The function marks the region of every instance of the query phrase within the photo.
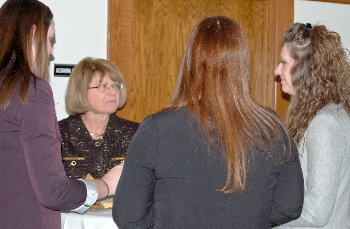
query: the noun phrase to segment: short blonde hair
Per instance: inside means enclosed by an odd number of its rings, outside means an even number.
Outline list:
[[[124,85],[119,91],[119,100],[118,109],[122,107],[125,103],[127,98],[127,90],[124,83],[123,76],[119,68],[108,61],[104,59],[95,59],[88,57],[80,61],[75,67],[70,77],[67,89],[65,101],[66,105],[66,109],[67,113],[71,115],[87,113],[85,112],[90,111],[95,111],[90,105],[87,98],[87,94],[89,85],[95,73],[99,73],[100,77],[100,82],[102,82],[103,78],[108,74],[113,81],[121,83]]]

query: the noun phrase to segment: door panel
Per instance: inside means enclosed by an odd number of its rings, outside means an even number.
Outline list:
[[[198,21],[207,16],[218,15],[227,16],[239,22],[247,32],[250,39],[251,59],[252,64],[251,73],[251,94],[258,103],[276,109],[283,115],[288,104],[282,98],[274,80],[273,71],[276,65],[279,54],[282,31],[293,22],[293,0],[141,0],[109,0],[109,38],[108,57],[110,61],[120,67],[125,76],[126,85],[128,89],[128,99],[124,108],[117,112],[119,116],[136,121],[142,121],[144,117],[160,110],[169,102],[174,88],[187,39],[191,30]]]

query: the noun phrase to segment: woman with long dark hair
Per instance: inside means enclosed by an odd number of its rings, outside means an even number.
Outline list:
[[[101,179],[96,179],[92,181],[77,180],[66,177],[61,159],[60,143],[61,139],[56,118],[55,109],[51,87],[47,81],[48,77],[48,60],[53,51],[53,43],[55,34],[53,16],[51,10],[44,4],[36,0],[7,0],[0,9],[0,156],[0,178],[1,182],[0,195],[0,227],[6,229],[28,228],[43,229],[60,229],[60,210],[72,210],[81,213],[87,210],[97,199],[113,194],[122,168],[117,166]]]

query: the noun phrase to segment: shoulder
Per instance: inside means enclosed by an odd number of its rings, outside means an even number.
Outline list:
[[[318,111],[314,118],[311,121],[309,125],[308,129],[313,129],[326,128],[330,130],[335,129],[340,129],[344,128],[342,123],[348,119],[349,121],[349,116],[346,112],[342,105],[334,104],[328,104]]]
[[[48,115],[49,113],[54,115],[56,116],[55,112],[55,108],[53,94],[51,87],[47,81],[39,78],[37,77],[33,77],[30,81],[28,87],[28,100],[26,104],[23,104],[23,109],[27,110],[28,108],[30,112],[41,114],[42,118],[46,118],[42,114]]]
[[[179,108],[181,109],[174,110],[170,110],[162,111],[149,115],[142,121],[141,126],[150,125],[157,127],[165,127],[176,126],[183,122],[184,120],[188,120],[189,116],[186,108]]]
[[[110,117],[112,125],[122,126],[123,128],[130,129],[135,129],[136,131],[137,127],[138,129],[139,123],[135,122],[125,119],[124,119],[113,114],[111,114]]]
[[[145,141],[152,139],[156,139],[155,142],[159,142],[161,137],[168,138],[176,135],[173,134],[179,130],[183,130],[182,126],[187,122],[183,120],[187,113],[183,108],[175,110],[167,111],[162,111],[149,115],[143,120],[133,138],[141,138]],[[184,133],[183,131],[180,133]]]
[[[32,77],[29,83],[28,90],[28,96],[35,96],[39,95],[52,97],[53,95],[51,87],[48,81],[44,80],[34,76],[35,77]]]
[[[47,81],[34,76],[32,76],[29,81],[28,85],[27,96],[27,101],[23,103],[20,99],[20,91],[19,86],[16,87],[9,107],[7,110],[13,114],[18,119],[22,119],[30,114],[40,114],[44,113],[48,114],[54,112],[54,107],[53,96],[51,88]]]
[[[39,78],[37,77],[32,77],[30,80],[28,87],[28,98],[27,102],[22,104],[21,108],[25,110],[22,111],[27,115],[28,112],[34,114],[40,114],[41,118],[46,118],[46,116],[50,114],[55,115],[55,111],[53,95],[51,87],[47,81]]]
[[[63,119],[58,122],[60,125],[65,125],[70,123],[75,122],[79,119],[79,115],[69,115],[67,118]]]
[[[184,120],[189,119],[189,113],[187,108],[185,107],[175,110],[171,110],[161,111],[147,117],[153,119],[156,123],[163,124],[167,124],[165,123],[172,124],[176,124]]]
[[[189,134],[193,132],[192,129],[194,123],[189,113],[186,108],[179,108],[181,109],[173,110],[161,111],[151,115],[145,118],[141,125],[143,127],[152,129],[160,136],[177,136],[180,134]]]
[[[343,105],[332,104],[328,104],[321,109],[312,120],[309,125],[305,133],[307,145],[323,145],[344,145],[347,141],[347,139],[350,133],[350,117],[342,106]]]
[[[61,120],[58,122],[60,130],[62,131],[64,129],[69,129],[67,128],[73,124],[71,123],[77,123],[78,119],[79,119],[79,115],[70,115],[70,116],[66,118]]]

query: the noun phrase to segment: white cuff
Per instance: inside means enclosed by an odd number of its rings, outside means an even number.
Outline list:
[[[71,210],[71,211],[82,214],[90,208],[96,201],[98,197],[98,192],[96,186],[94,182],[82,179],[78,179],[82,181],[83,181],[86,186],[87,191],[87,195],[85,203],[79,207],[75,209]]]

